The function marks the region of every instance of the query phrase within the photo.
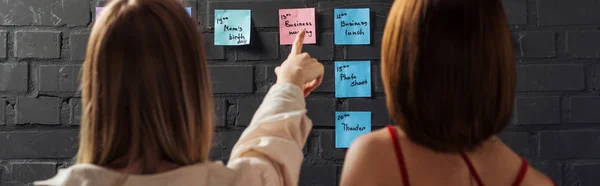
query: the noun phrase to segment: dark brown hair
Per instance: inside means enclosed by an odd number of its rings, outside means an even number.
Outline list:
[[[399,125],[413,142],[439,152],[457,152],[473,150],[485,140],[498,133],[507,125],[512,111],[515,87],[515,60],[507,21],[501,0],[396,0],[390,10],[383,38],[381,72],[387,98],[388,110],[394,122]]]
[[[134,162],[141,162],[143,171],[147,171],[145,167],[151,157],[169,161],[183,166],[206,161],[211,144],[213,124],[213,101],[209,76],[200,33],[197,24],[186,12],[180,2],[173,0],[112,0],[94,25],[88,45],[86,57],[82,70],[82,119],[79,150],[76,163],[89,163],[103,166],[110,165],[115,168],[126,167]]]

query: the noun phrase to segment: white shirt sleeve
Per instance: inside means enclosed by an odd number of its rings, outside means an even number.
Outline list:
[[[310,131],[312,127],[312,122],[306,115],[306,105],[302,91],[298,86],[291,84],[275,84],[269,91],[254,116],[250,124],[233,148],[228,167],[239,171],[239,184],[244,185],[279,186],[296,186],[298,183],[301,165],[304,157],[302,149],[305,144]]]

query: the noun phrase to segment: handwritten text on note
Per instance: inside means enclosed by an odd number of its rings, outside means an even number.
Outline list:
[[[250,44],[250,40],[251,16],[251,10],[219,10],[215,10],[215,18],[214,23],[215,27],[214,42],[215,45],[246,45]]]
[[[336,121],[335,130],[336,148],[348,148],[355,139],[362,135],[371,132],[371,112],[336,112]]]
[[[370,61],[339,61],[335,63],[335,93],[337,98],[358,97],[371,97],[371,72]]]
[[[306,32],[305,38],[303,42],[305,44],[316,44],[316,35],[315,24],[316,26],[315,17],[315,8],[301,8],[299,9],[279,9],[280,44],[285,45],[293,44],[294,39],[301,29],[304,29]]]
[[[334,9],[334,20],[335,44],[346,45],[366,45],[370,44],[370,15],[369,8],[354,8],[350,9]]]

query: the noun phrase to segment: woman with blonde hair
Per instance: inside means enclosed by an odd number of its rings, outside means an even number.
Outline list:
[[[324,66],[305,53],[301,53],[304,31],[300,32],[289,56],[276,70],[277,80],[256,112],[252,121],[235,146],[227,166],[208,160],[214,124],[213,101],[209,76],[200,34],[197,23],[187,14],[181,3],[175,0],[113,0],[108,5],[93,27],[88,46],[86,58],[82,68],[82,118],[79,149],[75,165],[62,170],[52,179],[36,182],[36,185],[207,185],[215,186],[236,185],[254,186],[275,185],[297,185],[303,155],[302,150],[312,125],[310,119],[306,117],[305,97],[320,84]]]
[[[541,186],[554,185],[550,179],[533,168],[496,137],[507,125],[511,116],[515,93],[515,61],[509,28],[501,0],[396,0],[391,7],[383,36],[381,73],[386,95],[388,111],[393,121],[393,125],[363,136],[354,141],[347,153],[341,179],[342,186],[386,185],[403,186],[456,185],[495,185],[502,186],[537,185]]]

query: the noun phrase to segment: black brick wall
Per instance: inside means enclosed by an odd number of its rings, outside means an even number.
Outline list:
[[[325,64],[326,74],[323,84],[307,101],[308,113],[315,125],[304,151],[306,159],[302,173],[300,185],[337,185],[346,149],[334,149],[333,115],[335,110],[373,111],[373,128],[378,129],[390,122],[385,106],[383,88],[379,76],[379,46],[391,0],[186,0],[193,10],[203,28],[213,84],[217,118],[215,139],[210,158],[227,160],[232,147],[275,79],[273,69],[286,57],[290,47],[278,45],[277,8],[316,7],[319,37],[317,45],[306,45],[305,49]],[[529,160],[534,167],[549,175],[561,185],[595,186],[600,184],[600,116],[600,35],[600,0],[504,0],[513,37],[514,48],[518,59],[517,97],[511,125],[500,136],[515,151]],[[85,49],[94,15],[94,7],[103,5],[103,1],[91,0],[0,0],[0,113],[0,185],[26,185],[32,181],[47,178],[55,174],[58,167],[68,166],[77,149],[78,127],[81,117],[80,94],[77,90],[77,74],[85,54]],[[252,9],[253,19],[252,42],[251,46],[229,47],[212,45],[212,13],[215,8],[235,8]],[[333,64],[334,60],[372,60],[374,98],[338,99],[334,97]],[[333,44],[333,8],[342,7],[371,8],[373,46],[337,46]]]

